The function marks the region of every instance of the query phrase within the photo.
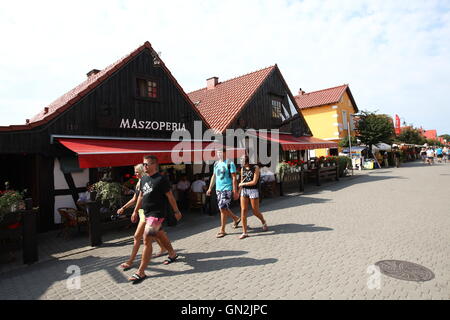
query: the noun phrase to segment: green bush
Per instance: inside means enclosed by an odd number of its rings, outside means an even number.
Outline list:
[[[338,155],[337,160],[339,167],[339,176],[342,177],[346,168],[351,168],[352,164],[352,163],[350,158],[346,156],[339,156]]]
[[[122,203],[122,185],[118,183],[114,182],[99,181],[93,185],[93,191],[97,192],[96,200],[100,200],[102,204],[110,207],[111,208],[119,208]]]

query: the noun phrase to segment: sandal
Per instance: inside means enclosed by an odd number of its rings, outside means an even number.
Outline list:
[[[132,268],[132,264],[130,264],[127,262],[123,263],[120,265],[120,269],[121,267],[123,271],[127,271],[131,269]]]
[[[238,218],[238,220],[233,222],[233,228],[236,228],[234,229],[238,228],[239,223],[241,222],[241,218]]]
[[[219,232],[216,236],[216,238],[222,238],[226,235],[228,235],[224,232]]]
[[[178,257],[178,255],[177,255],[173,258],[172,259],[169,255],[168,259],[167,259],[162,263],[165,265],[171,264],[172,263],[176,261]]]
[[[138,274],[136,273],[132,275],[128,280],[134,284],[140,283],[141,282],[148,277],[146,276],[148,275],[141,276]]]
[[[263,232],[268,231],[268,227],[266,223],[264,223],[262,227],[262,231],[265,231]]]
[[[250,236],[246,233],[244,233],[238,238],[240,239],[244,239]]]

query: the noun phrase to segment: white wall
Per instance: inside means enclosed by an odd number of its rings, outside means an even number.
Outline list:
[[[54,206],[55,209],[54,214],[54,222],[57,224],[61,223],[61,218],[57,210],[58,208],[65,207],[69,207],[76,208],[75,204],[71,195],[66,195],[62,196],[56,196]],[[60,168],[60,164],[58,160],[59,159],[55,159],[54,170],[54,178],[55,190],[65,190],[69,189],[68,185]],[[89,169],[85,169],[81,172],[71,173],[76,187],[79,188],[85,187],[89,180]]]

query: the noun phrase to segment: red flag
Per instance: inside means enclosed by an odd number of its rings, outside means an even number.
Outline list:
[[[400,119],[398,115],[396,113],[395,118],[395,131],[397,135],[400,134],[401,129],[400,126]]]

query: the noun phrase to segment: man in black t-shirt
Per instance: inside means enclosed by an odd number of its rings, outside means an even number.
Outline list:
[[[152,253],[152,243],[157,237],[168,250],[169,255],[168,259],[164,261],[164,264],[169,264],[176,261],[178,257],[173,249],[169,239],[166,234],[161,228],[163,222],[165,218],[165,203],[166,197],[173,210],[177,220],[181,219],[181,214],[177,206],[176,201],[172,193],[168,179],[158,172],[158,159],[154,156],[145,156],[143,165],[147,176],[141,177],[140,191],[136,206],[131,218],[132,222],[137,222],[139,209],[143,209],[145,214],[146,224],[144,234],[144,249],[139,269],[129,280],[135,282],[139,282],[146,278],[145,270],[149,264]]]

